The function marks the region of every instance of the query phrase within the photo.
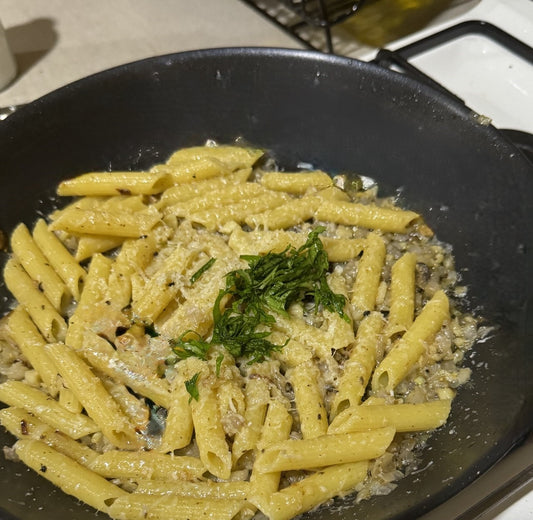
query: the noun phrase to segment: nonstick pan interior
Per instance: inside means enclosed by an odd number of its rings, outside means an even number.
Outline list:
[[[533,399],[530,272],[532,244],[531,222],[533,193],[533,167],[496,129],[484,125],[465,107],[428,88],[398,74],[367,63],[303,51],[263,49],[220,49],[168,55],[122,66],[71,84],[23,108],[0,124],[1,228],[7,235],[20,220],[30,225],[39,213],[48,213],[54,203],[53,190],[59,180],[89,170],[146,168],[166,158],[175,148],[203,143],[210,138],[226,144],[240,138],[269,150],[280,165],[290,170],[303,161],[333,173],[356,172],[378,179],[382,194],[398,194],[402,204],[422,213],[441,239],[452,244],[463,283],[468,286],[470,307],[496,327],[490,337],[476,346],[466,365],[473,368],[473,380],[461,389],[454,404],[450,422],[431,437],[420,462],[421,471],[402,479],[394,493],[355,505],[348,499],[306,516],[315,519],[412,519],[452,496],[511,449],[533,426]],[[1,460],[0,475],[0,518],[33,519],[94,519],[94,512],[56,489],[21,465]],[[2,285],[2,312],[9,308],[8,294]],[[12,444],[11,436],[1,433],[2,446]]]

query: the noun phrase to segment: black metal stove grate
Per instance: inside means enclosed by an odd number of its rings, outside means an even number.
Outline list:
[[[381,66],[389,68],[394,66],[403,72],[413,75],[420,81],[428,84],[440,90],[445,90],[449,96],[457,97],[434,80],[409,63],[409,59],[453,40],[469,34],[479,34],[494,41],[514,54],[533,64],[533,48],[490,23],[476,20],[459,23],[423,38],[396,50],[380,49],[373,62]]]
[[[357,11],[363,0],[356,1],[350,0],[281,0],[287,7],[299,15],[309,23],[322,27],[330,26],[342,21]]]
[[[354,14],[363,4],[365,0],[241,0],[254,8],[284,30],[288,32],[307,47],[319,51],[332,53],[339,50],[332,37],[331,28]]]
[[[410,63],[409,59],[460,37],[471,34],[478,34],[490,39],[533,65],[533,48],[492,24],[476,20],[459,23],[393,51],[388,49],[380,49],[372,62],[386,68],[394,68],[415,78],[419,82],[427,84],[453,98],[464,103],[464,101]],[[500,129],[513,144],[533,163],[533,134],[510,129]]]

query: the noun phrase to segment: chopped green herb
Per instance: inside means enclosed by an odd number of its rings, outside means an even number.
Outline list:
[[[337,313],[344,319],[350,321],[344,312],[345,297],[332,291],[327,282],[327,275],[329,267],[329,260],[318,235],[324,231],[325,227],[318,227],[311,231],[305,244],[298,249],[291,246],[281,253],[268,253],[262,256],[256,255],[241,256],[249,263],[249,268],[230,272],[227,276],[225,292],[234,296],[236,300],[257,314],[260,309],[273,311],[287,316],[287,310],[293,302],[313,299],[316,312],[321,307]]]
[[[252,362],[261,362],[274,350],[279,350],[285,345],[275,345],[265,338],[270,334],[269,326],[276,321],[270,312],[286,315],[289,307],[292,303],[312,298],[316,312],[321,307],[337,313],[346,320],[350,320],[344,312],[345,297],[332,291],[327,283],[326,277],[329,267],[328,256],[318,235],[324,231],[324,227],[318,227],[310,233],[305,244],[298,249],[290,246],[280,253],[268,253],[264,255],[247,255],[240,257],[247,261],[249,268],[232,271],[226,277],[226,289],[220,291],[213,310],[214,326],[212,342],[222,344],[234,357],[249,356]],[[221,302],[227,294],[233,298],[231,305],[222,311]]]
[[[217,258],[211,258],[203,265],[192,275],[190,279],[190,283],[193,284],[215,263],[216,259]]]
[[[223,312],[220,311],[220,302],[227,292],[222,290],[219,294],[213,310],[214,320],[213,336],[211,342],[215,344],[221,344],[235,357],[250,356],[250,363],[263,361],[274,350],[279,350],[285,345],[276,345],[265,339],[270,334],[269,330],[258,331],[257,329],[260,325],[269,324],[275,321],[274,317],[266,313],[261,309],[255,309],[251,312],[247,309],[241,309],[238,300]]]
[[[180,359],[185,359],[192,356],[197,357],[203,360],[207,360],[207,354],[210,347],[210,343],[206,342],[199,334],[191,330],[187,330],[177,339],[171,340],[170,344],[175,355]]]
[[[183,359],[190,356],[195,356],[205,360],[211,344],[221,344],[235,357],[245,356],[250,358],[249,363],[264,361],[273,351],[282,349],[287,344],[277,345],[268,340],[271,325],[276,321],[272,313],[287,315],[289,307],[293,302],[313,300],[315,312],[322,308],[338,313],[344,320],[349,321],[348,316],[344,313],[345,297],[332,291],[327,282],[329,260],[318,235],[324,231],[323,226],[311,231],[305,244],[297,249],[289,245],[282,253],[268,253],[264,255],[246,255],[242,257],[250,267],[233,271],[226,275],[226,288],[219,292],[213,308],[214,327],[211,340],[208,342],[192,331],[185,332],[179,339],[172,342],[173,350],[177,357]],[[229,303],[224,309],[222,302],[229,298]],[[217,359],[217,373],[220,369],[221,360]]]
[[[199,399],[199,392],[197,384],[200,374],[201,373],[197,373],[193,375],[191,379],[185,381],[185,387],[190,396],[189,400],[189,404],[194,398],[197,402]]]
[[[220,353],[217,357],[216,362],[216,376],[219,377],[220,373],[221,366],[224,359],[224,354]]]

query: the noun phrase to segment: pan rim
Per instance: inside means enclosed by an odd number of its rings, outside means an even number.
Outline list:
[[[477,127],[498,145],[507,147],[509,152],[518,155],[525,168],[530,169],[533,176],[533,164],[512,141],[509,134],[501,131],[464,103],[427,83],[423,83],[408,75],[382,66],[372,61],[366,61],[356,58],[324,53],[316,50],[285,47],[251,46],[226,46],[222,47],[208,47],[168,53],[146,57],[113,66],[72,81],[37,98],[21,106],[0,124],[0,136],[5,130],[9,138],[10,121],[16,121],[20,118],[30,117],[31,113],[46,109],[47,105],[54,103],[56,98],[61,98],[104,78],[122,74],[126,71],[146,68],[150,65],[157,67],[171,67],[180,62],[187,62],[192,60],[203,60],[207,57],[232,58],[239,56],[264,59],[299,59],[330,66],[355,68],[362,72],[369,71],[378,78],[397,83],[402,88],[424,95],[445,107],[452,116],[456,116],[472,126]]]
[[[360,68],[358,70],[370,70],[378,77],[406,85],[409,89],[432,93],[439,103],[445,104],[448,109],[473,125],[478,125],[469,108],[451,99],[446,98],[436,90],[426,85],[422,85],[411,78],[385,69],[377,65],[350,58],[328,55],[315,51],[261,47],[227,47],[225,48],[203,49],[180,52],[151,57],[116,66],[75,81],[43,96],[16,112],[0,125],[0,136],[4,130],[8,137],[10,125],[19,124],[37,112],[47,110],[49,106],[54,104],[56,97],[61,97],[66,92],[75,92],[80,86],[84,86],[105,76],[109,77],[129,69],[143,68],[148,61],[158,67],[171,66],[181,61],[188,61],[192,58],[202,60],[205,56],[218,57],[229,57],[244,54],[251,57],[274,58],[296,58],[310,60],[315,62]],[[487,126],[482,129],[493,141],[499,141],[502,146],[508,145],[510,152],[515,147],[503,137],[495,127]],[[525,162],[524,166],[533,174],[533,166]]]

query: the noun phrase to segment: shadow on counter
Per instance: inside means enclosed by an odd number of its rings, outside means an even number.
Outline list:
[[[53,49],[57,42],[58,36],[53,20],[49,18],[37,18],[27,23],[6,28],[6,38],[15,59],[17,67],[17,75],[13,83],[14,83]]]

